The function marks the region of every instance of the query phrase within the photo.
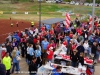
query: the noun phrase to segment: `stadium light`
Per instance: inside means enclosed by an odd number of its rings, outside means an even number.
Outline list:
[[[93,0],[93,4],[92,11],[92,33],[94,29],[94,21],[95,9],[95,0]]]

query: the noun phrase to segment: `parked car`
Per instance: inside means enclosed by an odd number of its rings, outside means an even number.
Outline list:
[[[80,5],[84,5],[84,3],[79,3]]]
[[[89,6],[93,6],[93,3],[90,3]]]
[[[76,4],[75,2],[75,5],[79,5],[78,1]]]
[[[75,2],[73,1],[71,1],[70,4],[75,4]]]
[[[89,3],[84,3],[85,6],[89,6]]]

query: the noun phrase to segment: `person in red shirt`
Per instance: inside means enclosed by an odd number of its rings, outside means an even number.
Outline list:
[[[87,75],[92,75],[92,72],[91,72],[89,67],[87,67],[86,72]]]
[[[47,47],[47,49],[48,51],[51,46],[52,48],[52,43],[50,42],[50,43]]]
[[[47,59],[48,61],[52,61],[54,53],[53,51],[53,47],[50,47],[48,51],[47,49]]]
[[[43,24],[41,28],[41,31],[45,31],[45,25]]]
[[[67,40],[64,40],[63,42],[63,46],[64,44],[67,48],[68,44]]]
[[[73,32],[71,31],[69,36],[72,40],[73,36]]]
[[[37,41],[37,36],[35,36],[35,38],[33,40],[34,44],[36,44],[38,40]]]

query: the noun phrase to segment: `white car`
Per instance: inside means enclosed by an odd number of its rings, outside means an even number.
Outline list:
[[[70,4],[75,4],[75,2],[73,1],[71,1]]]
[[[89,6],[93,6],[93,3],[90,3]]]
[[[78,1],[76,4],[75,2],[75,5],[79,5]]]
[[[84,3],[85,6],[89,6],[89,3]]]

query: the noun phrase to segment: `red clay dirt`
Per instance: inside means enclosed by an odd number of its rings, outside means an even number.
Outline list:
[[[0,44],[5,42],[5,39],[8,35],[8,33],[13,32],[19,30],[21,31],[25,29],[25,28],[29,28],[31,25],[31,20],[30,22],[21,20],[16,20],[4,19],[0,19]],[[11,22],[14,24],[13,27],[10,26]],[[19,27],[16,26],[17,21],[18,21]],[[37,25],[37,23],[34,24]]]

